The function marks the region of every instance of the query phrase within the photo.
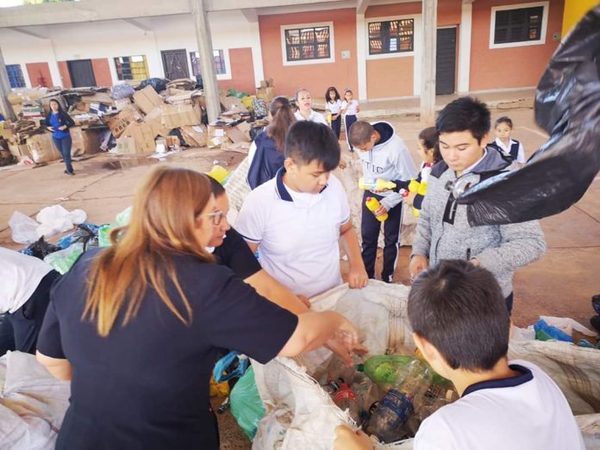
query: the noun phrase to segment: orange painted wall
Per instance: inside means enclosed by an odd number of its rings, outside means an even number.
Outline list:
[[[96,81],[96,86],[101,87],[111,87],[113,84],[112,76],[111,76],[109,64],[108,59],[104,58],[97,59],[91,59],[95,79]]]
[[[358,84],[356,50],[356,15],[354,8],[336,10],[259,16],[259,25],[265,78],[273,78],[276,95],[293,95],[298,88],[305,88],[310,90],[315,100],[320,103],[324,102],[323,97],[328,86],[334,85],[340,90],[348,88],[358,91]],[[335,56],[335,62],[328,63],[284,66],[281,42],[281,25],[307,24],[333,21],[333,29]],[[342,50],[350,50],[350,59],[341,59]]]
[[[470,81],[470,87],[472,91],[536,86],[552,54],[560,42],[552,40],[552,34],[561,31],[564,4],[563,0],[550,1],[547,31],[545,45],[537,45],[496,49],[490,49],[489,45],[492,7],[507,4],[507,1],[495,0],[478,0],[473,3],[473,18]]]
[[[256,82],[254,75],[254,68],[251,48],[237,48],[233,49],[229,49],[229,57],[231,68],[232,80],[219,80],[218,83],[219,88],[225,90],[232,88],[252,94],[255,94]]]
[[[439,0],[438,3],[437,20],[438,26],[443,26],[456,25],[460,24],[461,18],[461,0]]]
[[[40,86],[49,87],[53,86],[53,82],[49,68],[48,63],[44,62],[38,63],[27,63],[26,67],[31,83],[33,87]]]
[[[58,65],[59,71],[61,78],[61,83],[60,83],[64,89],[72,88],[72,83],[69,72],[67,62],[65,61],[58,61]]]
[[[403,57],[401,58],[393,58],[370,60],[367,61],[367,92],[369,100],[392,97],[413,96],[414,64],[414,57]]]

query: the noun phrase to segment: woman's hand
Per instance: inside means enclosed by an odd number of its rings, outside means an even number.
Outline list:
[[[65,125],[63,125],[58,128],[58,129],[62,131],[66,130],[67,128],[67,126]]]
[[[353,362],[352,359],[353,354],[365,354],[368,350],[359,341],[359,332],[353,324],[344,317],[342,316],[342,320],[333,337],[326,342],[325,346],[335,353],[343,360],[346,365],[351,366]]]

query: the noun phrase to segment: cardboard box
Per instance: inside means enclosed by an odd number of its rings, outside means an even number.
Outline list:
[[[28,144],[19,144],[21,145],[13,144],[9,144],[9,150],[12,155],[16,157],[19,162],[25,158],[31,158],[31,150]]]
[[[161,107],[162,111],[162,126],[168,129],[179,128],[188,125],[196,125],[200,123],[200,116],[197,109],[188,104],[180,104],[178,105],[164,105]]]
[[[131,137],[135,140],[135,153],[151,153],[155,151],[155,141],[156,135],[153,129],[149,124],[143,123],[132,123],[123,132],[122,136]]]
[[[122,154],[136,154],[136,147],[135,138],[128,136],[123,136],[116,140],[116,149],[117,153]]]
[[[150,112],[144,119],[144,123],[150,126],[153,130],[155,136],[161,136],[165,137],[168,136],[171,129],[163,125],[162,118],[163,111],[161,107],[157,107]]]
[[[102,130],[94,129],[85,130],[80,127],[72,127],[70,131],[72,139],[72,148],[71,152],[72,156],[80,156],[86,154],[94,154],[99,152],[102,141]]]
[[[245,133],[243,130],[243,126],[241,130],[238,125],[234,127],[228,127],[225,131],[226,134],[233,143],[250,142],[250,138],[249,133]]]
[[[275,96],[275,94],[274,87],[270,86],[266,86],[268,87],[263,87],[257,88],[256,92],[256,96],[257,98],[265,100],[265,102],[269,103]]]
[[[146,114],[150,113],[155,107],[163,105],[164,102],[161,96],[157,94],[152,86],[148,85],[143,89],[136,92],[133,96],[134,102],[138,108]]]
[[[117,111],[120,111],[129,105],[132,105],[131,99],[128,97],[127,98],[119,99],[114,101],[114,106],[116,107]]]
[[[203,147],[207,145],[207,141],[208,137],[206,129],[203,126],[197,125],[193,126],[186,126],[180,127],[180,131],[185,142],[189,145],[193,147]]]
[[[131,124],[142,120],[142,115],[133,104],[125,107],[117,113],[103,116],[103,121],[109,128],[114,137],[116,138],[120,137],[125,129]]]
[[[51,133],[45,133],[43,134],[33,135],[26,140],[29,145],[31,153],[31,157],[35,163],[39,163],[55,161],[62,157],[54,145]]]

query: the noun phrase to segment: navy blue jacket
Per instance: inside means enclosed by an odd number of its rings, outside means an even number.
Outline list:
[[[279,169],[283,166],[285,158],[284,154],[276,148],[274,140],[263,131],[255,138],[256,152],[250,166],[247,178],[248,183],[252,190],[273,178]]]

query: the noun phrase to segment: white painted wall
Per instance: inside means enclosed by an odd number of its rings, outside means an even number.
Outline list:
[[[114,83],[118,81],[113,57],[121,56],[146,55],[150,77],[164,77],[160,50],[186,49],[190,75],[192,72],[189,52],[197,50],[196,37],[192,16],[179,15],[154,18],[136,20],[146,31],[128,22],[122,20],[84,24],[74,24],[28,27],[27,30],[51,39],[40,39],[9,29],[0,28],[0,43],[6,64],[21,64],[27,85],[31,86],[25,66],[29,62],[48,62],[54,83],[61,83],[56,61],[80,59],[108,58]],[[226,51],[231,48],[251,47],[254,61],[254,75],[257,82],[264,79],[258,22],[249,22],[241,12],[236,11],[209,13],[209,20],[214,48]]]

